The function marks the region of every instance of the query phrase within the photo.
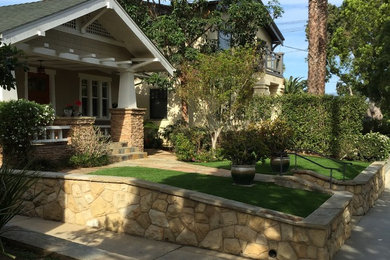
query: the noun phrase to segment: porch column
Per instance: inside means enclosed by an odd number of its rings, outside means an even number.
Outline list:
[[[134,81],[134,73],[129,71],[124,71],[120,73],[119,89],[118,98],[118,108],[136,108],[137,106],[136,101],[136,97]]]
[[[146,109],[137,108],[134,81],[134,73],[129,71],[120,72],[120,77],[118,99],[118,108],[110,110],[111,114],[111,138],[113,142],[125,142],[131,147],[135,147],[142,151],[144,147],[144,133],[143,122]]]

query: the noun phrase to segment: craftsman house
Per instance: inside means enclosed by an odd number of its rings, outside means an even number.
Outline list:
[[[65,139],[62,131],[79,124],[95,124],[100,126],[106,133],[110,130],[113,141],[129,142],[130,146],[143,150],[143,121],[145,110],[138,108],[134,83],[137,73],[152,72],[166,72],[172,75],[175,70],[172,66],[115,0],[47,0],[30,3],[0,7],[0,38],[3,43],[11,44],[24,51],[29,69],[26,73],[23,69],[15,71],[16,82],[16,90],[12,91],[0,90],[0,100],[23,98],[45,104],[49,103],[55,108],[57,118],[53,126],[48,128],[49,133],[42,138],[41,143],[59,142]],[[73,106],[73,117],[65,117],[69,106]]]
[[[278,53],[274,52],[277,46],[283,44],[284,37],[274,22],[273,22],[263,28],[259,28],[255,36],[265,42],[266,52],[264,59],[265,73],[260,75],[254,88],[254,93],[264,95],[273,95],[282,94],[284,90],[283,63],[283,53]],[[162,130],[168,125],[173,123],[177,120],[182,118],[182,104],[180,99],[175,95],[175,91],[170,91],[153,86],[149,86],[145,84],[136,84],[137,101],[137,105],[142,108],[146,108],[145,120],[155,123]],[[201,40],[217,42],[218,49],[226,49],[230,48],[230,44],[231,36],[211,29],[203,36]],[[194,123],[198,122],[195,115],[197,111],[192,111],[191,107],[188,107],[188,118],[190,123]],[[160,5],[162,15],[170,11],[170,7],[165,5]],[[215,9],[218,1],[209,1],[208,5],[210,9]]]

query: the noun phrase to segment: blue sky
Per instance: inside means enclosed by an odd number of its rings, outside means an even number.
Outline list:
[[[305,35],[305,27],[308,17],[308,0],[279,0],[285,12],[282,17],[277,20],[276,23],[285,37],[284,47],[277,47],[275,51],[285,53],[284,60],[286,70],[284,74],[285,78],[289,76],[307,78],[307,63],[305,59],[307,56],[307,52],[289,48],[291,47],[304,50],[307,50],[308,44]],[[334,77],[326,84],[326,93],[333,94],[337,93],[335,87],[338,79]],[[0,6],[3,5],[17,4],[27,2],[32,2],[32,0],[0,0]],[[340,5],[343,0],[329,0],[329,3]]]

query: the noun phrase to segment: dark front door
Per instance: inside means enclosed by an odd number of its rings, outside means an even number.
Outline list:
[[[49,81],[49,75],[41,73],[33,73],[29,72],[28,75],[28,98],[30,101],[34,101],[40,104],[49,104],[50,102]]]

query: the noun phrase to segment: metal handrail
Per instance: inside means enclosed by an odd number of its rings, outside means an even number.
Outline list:
[[[352,165],[352,163],[346,162],[341,162],[332,158],[330,158],[324,157],[324,158],[333,160],[335,162],[343,164],[343,168],[342,169],[340,168],[329,167],[322,165],[321,164],[299,154],[295,152],[290,152],[286,154],[291,154],[295,155],[295,169],[297,169],[297,157],[299,157],[308,161],[312,163],[325,169],[330,170],[330,181],[329,179],[330,185],[330,189],[332,188],[333,178],[333,170],[338,170],[336,171],[342,172],[343,178],[343,180],[345,180],[345,176],[346,166],[348,165]]]

